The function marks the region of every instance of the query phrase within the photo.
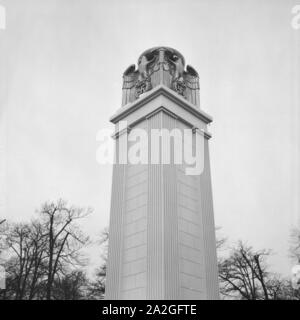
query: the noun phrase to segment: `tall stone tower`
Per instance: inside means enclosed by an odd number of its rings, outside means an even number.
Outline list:
[[[208,141],[211,136],[207,131],[207,126],[213,119],[200,109],[199,94],[199,74],[190,66],[185,67],[184,57],[176,50],[166,47],[156,47],[143,52],[138,60],[138,66],[130,65],[123,74],[123,93],[122,106],[110,120],[116,125],[116,163],[113,169],[113,180],[112,187],[106,291],[106,299],[218,299],[219,295],[215,232]],[[151,148],[151,132],[155,129],[165,129],[172,130],[176,128],[181,132],[189,128],[192,133],[192,149],[195,149],[197,135],[202,137],[201,154],[203,158],[203,169],[201,174],[191,175],[186,174],[187,163],[176,163],[172,154],[170,163],[159,162],[153,163],[152,156],[156,156]],[[147,133],[148,147],[148,163],[124,163],[124,156],[133,144],[135,138],[131,136],[137,127]],[[165,153],[165,147],[160,145],[160,151]],[[172,145],[170,154],[177,148]],[[121,122],[127,123],[125,127],[120,126]]]

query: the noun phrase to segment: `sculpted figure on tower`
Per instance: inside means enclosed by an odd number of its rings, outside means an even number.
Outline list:
[[[125,105],[136,100],[142,95],[158,85],[164,85],[173,90],[199,108],[199,77],[197,72],[189,65],[185,68],[185,62],[184,58],[177,50],[166,47],[156,47],[146,51],[139,57],[137,67],[134,65],[130,65],[123,74],[123,98],[122,105]]]

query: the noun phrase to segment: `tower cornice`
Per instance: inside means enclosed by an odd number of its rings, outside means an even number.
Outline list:
[[[172,101],[197,118],[201,120],[206,124],[212,123],[213,118],[201,109],[197,108],[191,103],[166,86],[162,84],[157,86],[150,91],[146,92],[140,96],[140,98],[120,108],[110,119],[111,122],[115,124],[134,112],[138,109],[141,108],[149,102],[161,95],[168,98]]]

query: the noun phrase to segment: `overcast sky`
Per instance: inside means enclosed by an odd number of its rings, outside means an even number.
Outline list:
[[[6,9],[6,29],[0,31],[0,114],[2,154],[1,169],[1,216],[16,221],[30,219],[43,202],[61,197],[76,205],[94,207],[94,213],[83,222],[83,229],[93,237],[109,222],[111,179],[111,167],[96,164],[97,131],[110,126],[109,119],[121,105],[122,72],[131,64],[136,62],[140,53],[151,47],[161,45],[177,48],[185,57],[186,61],[200,73],[200,107],[214,118],[209,130],[213,136],[210,141],[212,178],[216,225],[221,226],[223,234],[229,237],[230,244],[241,238],[256,248],[270,248],[275,252],[271,260],[272,269],[286,275],[290,274],[291,262],[288,257],[289,235],[291,227],[297,225],[299,188],[299,110],[299,56],[300,31],[291,27],[291,9],[298,1],[280,0],[233,0],[229,1],[199,0],[146,1],[58,0],[0,0]],[[94,248],[91,252],[91,264],[96,265],[98,253]]]

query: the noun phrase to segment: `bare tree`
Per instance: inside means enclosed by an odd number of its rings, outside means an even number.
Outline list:
[[[9,286],[13,292],[10,296],[15,299],[33,299],[36,292],[36,288],[38,281],[43,275],[41,266],[46,257],[45,254],[45,238],[41,226],[36,220],[31,223],[25,223],[13,224],[7,233],[6,240],[7,247],[11,252],[11,257],[6,264],[6,268],[9,276],[8,277]]]
[[[282,279],[268,270],[266,259],[271,254],[269,250],[254,251],[252,247],[246,245],[240,242],[231,252],[228,258],[224,259],[219,262],[219,268],[220,288],[221,292],[225,297],[233,299],[258,300],[290,299],[292,293],[291,286],[289,281]]]
[[[47,258],[48,258],[46,249],[47,243],[47,234],[44,232],[43,227],[39,221],[33,221],[31,224],[31,245],[30,249],[31,251],[32,267],[29,285],[28,290],[28,299],[34,299],[37,294],[41,295],[40,294],[41,288],[46,271],[47,263]]]
[[[39,212],[39,218],[29,223],[14,224],[7,230],[6,241],[7,248],[10,252],[10,257],[5,266],[8,274],[7,281],[7,289],[5,293],[5,298],[10,299],[53,299],[52,291],[54,286],[67,281],[66,274],[84,264],[83,256],[81,254],[81,249],[88,243],[88,239],[76,224],[77,220],[87,216],[91,211],[90,207],[86,209],[70,206],[63,199],[56,202],[52,202],[43,204]]]
[[[67,202],[60,199],[56,202],[44,203],[40,211],[41,221],[47,240],[46,249],[48,260],[47,259],[46,282],[46,299],[50,300],[52,297],[52,290],[55,278],[64,275],[67,267],[70,266],[76,267],[83,264],[81,259],[80,251],[88,242],[88,237],[84,236],[76,224],[76,221],[85,217],[91,212],[91,208],[86,209],[72,206],[68,206]]]
[[[59,300],[81,300],[86,298],[86,294],[89,283],[88,282],[86,274],[81,270],[75,270],[70,273],[65,275],[61,278],[56,278],[54,282],[53,291],[53,298]]]
[[[7,237],[8,248],[14,252],[15,256],[10,261],[8,270],[12,270],[11,277],[15,284],[15,299],[22,299],[25,291],[25,288],[30,271],[32,265],[30,255],[30,226],[27,224],[16,224],[12,226],[12,227]]]
[[[108,246],[109,236],[109,235],[108,228],[105,228],[101,231],[99,243],[102,250],[102,252],[101,257],[103,261],[99,268],[96,271],[96,277],[94,281],[90,282],[90,284],[88,288],[88,298],[91,299],[103,299],[105,294],[106,271]]]

